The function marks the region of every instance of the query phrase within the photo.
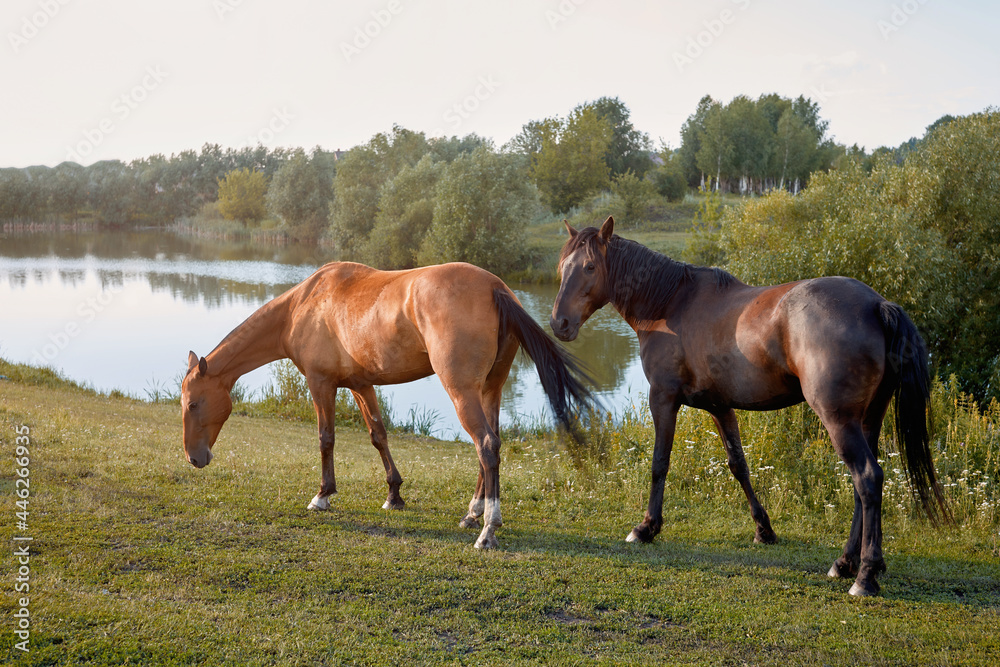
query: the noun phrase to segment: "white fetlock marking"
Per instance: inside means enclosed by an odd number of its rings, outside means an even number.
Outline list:
[[[473,498],[469,505],[469,516],[476,518],[483,516],[485,502],[483,498]]]
[[[317,494],[310,502],[307,508],[309,510],[328,510],[330,507],[330,501],[326,498],[322,498]]]
[[[500,500],[489,498],[485,500],[485,511],[483,515],[484,525],[493,526],[494,528],[502,526],[502,521],[500,505]]]

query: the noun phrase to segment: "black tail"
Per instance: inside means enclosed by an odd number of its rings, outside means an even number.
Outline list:
[[[933,523],[937,524],[942,520],[951,522],[951,515],[936,476],[929,441],[927,422],[930,378],[928,368],[928,353],[924,342],[912,321],[898,304],[884,301],[881,306],[881,315],[887,338],[887,364],[898,380],[895,392],[895,430],[903,466],[907,474],[914,496]]]
[[[593,398],[587,385],[592,383],[580,361],[550,338],[544,331],[506,290],[498,287],[494,289],[494,300],[499,312],[500,327],[499,338],[503,339],[508,331],[514,334],[523,349],[535,364],[542,385],[556,418],[571,434],[575,434],[571,417],[573,407],[584,408],[592,407]]]

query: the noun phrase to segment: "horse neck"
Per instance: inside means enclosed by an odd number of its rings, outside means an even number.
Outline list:
[[[232,387],[239,377],[270,362],[287,357],[282,341],[290,309],[288,299],[278,297],[260,308],[229,334],[206,358],[211,373],[219,375],[227,386]]]
[[[663,318],[678,294],[690,281],[690,267],[640,245],[615,238],[608,250],[610,297],[611,304],[634,329],[641,323]]]

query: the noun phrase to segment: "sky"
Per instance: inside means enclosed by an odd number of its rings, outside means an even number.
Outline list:
[[[129,160],[199,148],[204,144],[347,149],[397,125],[432,136],[478,134],[504,145],[527,121],[567,115],[576,105],[606,96],[619,98],[630,109],[634,125],[659,145],[679,146],[679,129],[704,95],[726,102],[738,95],[807,96],[818,103],[833,140],[870,149],[903,143],[944,114],[963,115],[1000,105],[999,3],[983,1],[883,0],[733,0],[642,2],[627,0],[366,0],[321,2],[296,0],[5,0],[0,11],[0,100],[0,166],[55,165],[67,159],[86,165],[102,159]]]

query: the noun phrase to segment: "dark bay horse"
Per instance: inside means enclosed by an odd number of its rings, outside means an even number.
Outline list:
[[[589,405],[590,396],[578,364],[526,313],[511,290],[495,275],[469,264],[455,263],[401,271],[378,271],[363,265],[347,262],[326,264],[306,280],[258,309],[204,358],[189,353],[189,369],[182,383],[183,440],[187,459],[199,469],[212,461],[211,449],[232,409],[230,392],[239,376],[275,360],[289,357],[306,378],[318,419],[322,482],[308,509],[328,510],[330,495],[336,492],[333,454],[336,393],[339,386],[351,390],[385,468],[389,492],[384,508],[399,509],[405,505],[399,491],[402,480],[389,451],[386,433],[373,386],[406,382],[437,374],[454,405],[461,423],[475,444],[480,463],[475,492],[460,526],[471,528],[484,524],[475,546],[483,549],[497,546],[496,529],[502,525],[499,497],[499,411],[502,389],[519,346],[533,359],[556,418],[569,428],[572,407]]]
[[[719,430],[732,473],[745,492],[756,527],[755,541],[769,543],[777,541],[767,514],[753,492],[734,409],[772,410],[806,401],[822,420],[837,452],[850,471],[855,489],[855,512],[846,546],[828,573],[834,577],[857,576],[850,594],[871,595],[880,591],[876,576],[885,569],[882,551],[881,511],[883,472],[876,459],[881,426],[891,399],[896,396],[896,430],[903,462],[916,497],[932,521],[949,515],[932,464],[926,419],[929,380],[926,347],[906,312],[861,282],[843,277],[819,278],[770,287],[749,287],[724,271],[681,264],[613,233],[614,219],[609,217],[601,227],[578,231],[566,224],[570,236],[560,257],[561,286],[552,310],[551,327],[560,340],[573,340],[590,314],[610,302],[637,333],[643,370],[650,384],[649,403],[655,428],[651,489],[646,517],[632,531],[627,540],[649,542],[661,530],[663,493],[679,406],[686,405],[710,412]]]

